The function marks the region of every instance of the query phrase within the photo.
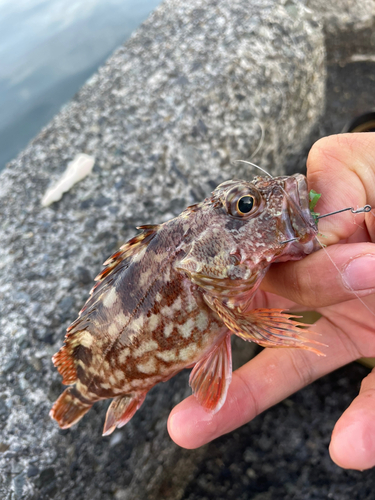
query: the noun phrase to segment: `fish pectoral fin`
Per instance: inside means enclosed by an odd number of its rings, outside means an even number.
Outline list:
[[[128,423],[142,404],[146,396],[145,392],[140,394],[120,396],[113,399],[107,411],[106,418],[103,430],[103,436],[109,435],[114,431],[116,427],[119,428]]]
[[[205,410],[215,413],[220,410],[225,401],[228,389],[232,376],[232,368],[231,345],[230,341],[231,333],[228,333],[224,338],[207,356],[196,363],[190,375],[189,383],[196,398]]]
[[[323,346],[327,346],[315,340],[306,338],[305,334],[312,334],[316,333],[303,327],[308,325],[294,320],[299,316],[294,316],[280,309],[255,309],[245,313],[239,312],[237,308],[231,309],[215,297],[205,296],[205,300],[212,310],[216,312],[230,331],[246,341],[252,341],[264,347],[293,347],[308,350],[321,356],[325,356],[323,353],[307,344],[313,344]]]

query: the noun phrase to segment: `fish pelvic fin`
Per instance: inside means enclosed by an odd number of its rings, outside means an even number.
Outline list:
[[[283,311],[283,309],[255,309],[245,313],[239,312],[237,308],[232,309],[216,298],[205,296],[205,301],[218,315],[231,332],[235,334],[244,340],[254,342],[265,347],[291,347],[304,349],[315,353],[320,356],[326,356],[320,351],[308,344],[312,344],[327,347],[326,345],[313,339],[304,337],[307,334],[316,334],[313,331],[306,329],[306,324],[296,321],[298,317]]]
[[[50,412],[50,417],[55,420],[56,420],[61,429],[65,429],[70,427],[81,419],[90,409],[93,403],[84,399],[74,387],[69,387],[59,397],[54,404]]]
[[[225,402],[232,375],[232,366],[231,345],[230,341],[231,335],[230,331],[219,344],[205,357],[196,363],[190,375],[189,382],[194,395],[203,408],[207,411],[214,413],[218,412]]]
[[[109,436],[116,428],[120,428],[127,424],[142,404],[146,396],[146,392],[141,394],[119,396],[113,399],[107,411],[106,418],[103,430],[103,436]]]

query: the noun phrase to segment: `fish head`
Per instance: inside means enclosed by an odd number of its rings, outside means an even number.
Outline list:
[[[214,200],[220,200],[220,206],[215,209],[221,212],[223,231],[223,238],[227,235],[230,241],[236,248],[235,254],[239,255],[241,263],[247,262],[253,267],[261,263],[266,264],[277,261],[297,260],[318,249],[318,243],[316,239],[317,227],[309,209],[309,193],[307,187],[306,177],[300,173],[295,175],[270,178],[256,177],[252,182],[232,180],[220,184],[213,193]]]
[[[178,262],[178,268],[185,271],[194,282],[216,294],[238,295],[242,290],[256,289],[271,263],[300,259],[317,249],[317,227],[309,208],[309,196],[306,179],[301,173],[296,175],[271,178],[256,177],[252,182],[241,180],[230,180],[219,185],[213,192],[212,196],[196,207],[195,217],[189,227],[193,236],[183,260]]]

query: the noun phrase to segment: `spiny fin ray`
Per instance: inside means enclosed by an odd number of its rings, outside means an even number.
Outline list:
[[[248,341],[252,341],[266,347],[293,347],[308,350],[320,356],[325,356],[323,353],[307,344],[313,344],[327,347],[326,345],[315,340],[304,337],[304,334],[316,333],[306,329],[301,329],[307,325],[294,320],[295,316],[289,314],[281,309],[255,309],[248,312],[242,313],[235,309],[231,309],[218,299],[205,295],[204,297],[206,302],[219,316],[227,327],[235,334],[244,340]]]
[[[76,361],[76,357],[75,349],[80,342],[79,335],[87,328],[89,314],[95,309],[95,305],[105,291],[112,286],[114,276],[123,269],[128,266],[132,258],[140,251],[142,247],[147,246],[156,233],[159,226],[156,225],[152,226],[143,226],[139,228],[143,231],[127,242],[104,263],[107,266],[96,278],[97,283],[90,292],[90,296],[86,303],[80,312],[78,318],[68,327],[63,346],[53,357],[53,362],[62,376],[64,385],[74,384],[77,380]]]
[[[74,359],[65,344],[52,358],[53,363],[62,377],[63,377],[62,384],[67,385],[74,384],[77,379],[77,374]]]

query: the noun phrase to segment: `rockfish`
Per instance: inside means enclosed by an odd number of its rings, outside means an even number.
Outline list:
[[[298,347],[320,353],[307,343],[318,343],[304,338],[300,324],[278,309],[251,309],[251,301],[271,263],[300,259],[316,250],[317,225],[310,211],[306,178],[301,174],[271,178],[256,177],[253,181],[231,180],[220,184],[206,200],[189,207],[177,217],[162,224],[140,226],[141,233],[126,243],[104,263],[105,269],[98,275],[90,296],[75,322],[68,328],[64,345],[52,359],[68,387],[53,405],[51,415],[62,428],[68,428],[79,420],[97,400],[113,398],[107,412],[103,434],[107,435],[130,420],[142,404],[148,391],[159,382],[167,380],[184,368],[192,367],[189,383],[199,403],[208,411],[216,412],[224,405],[232,373],[230,338],[232,334],[267,347]]]

